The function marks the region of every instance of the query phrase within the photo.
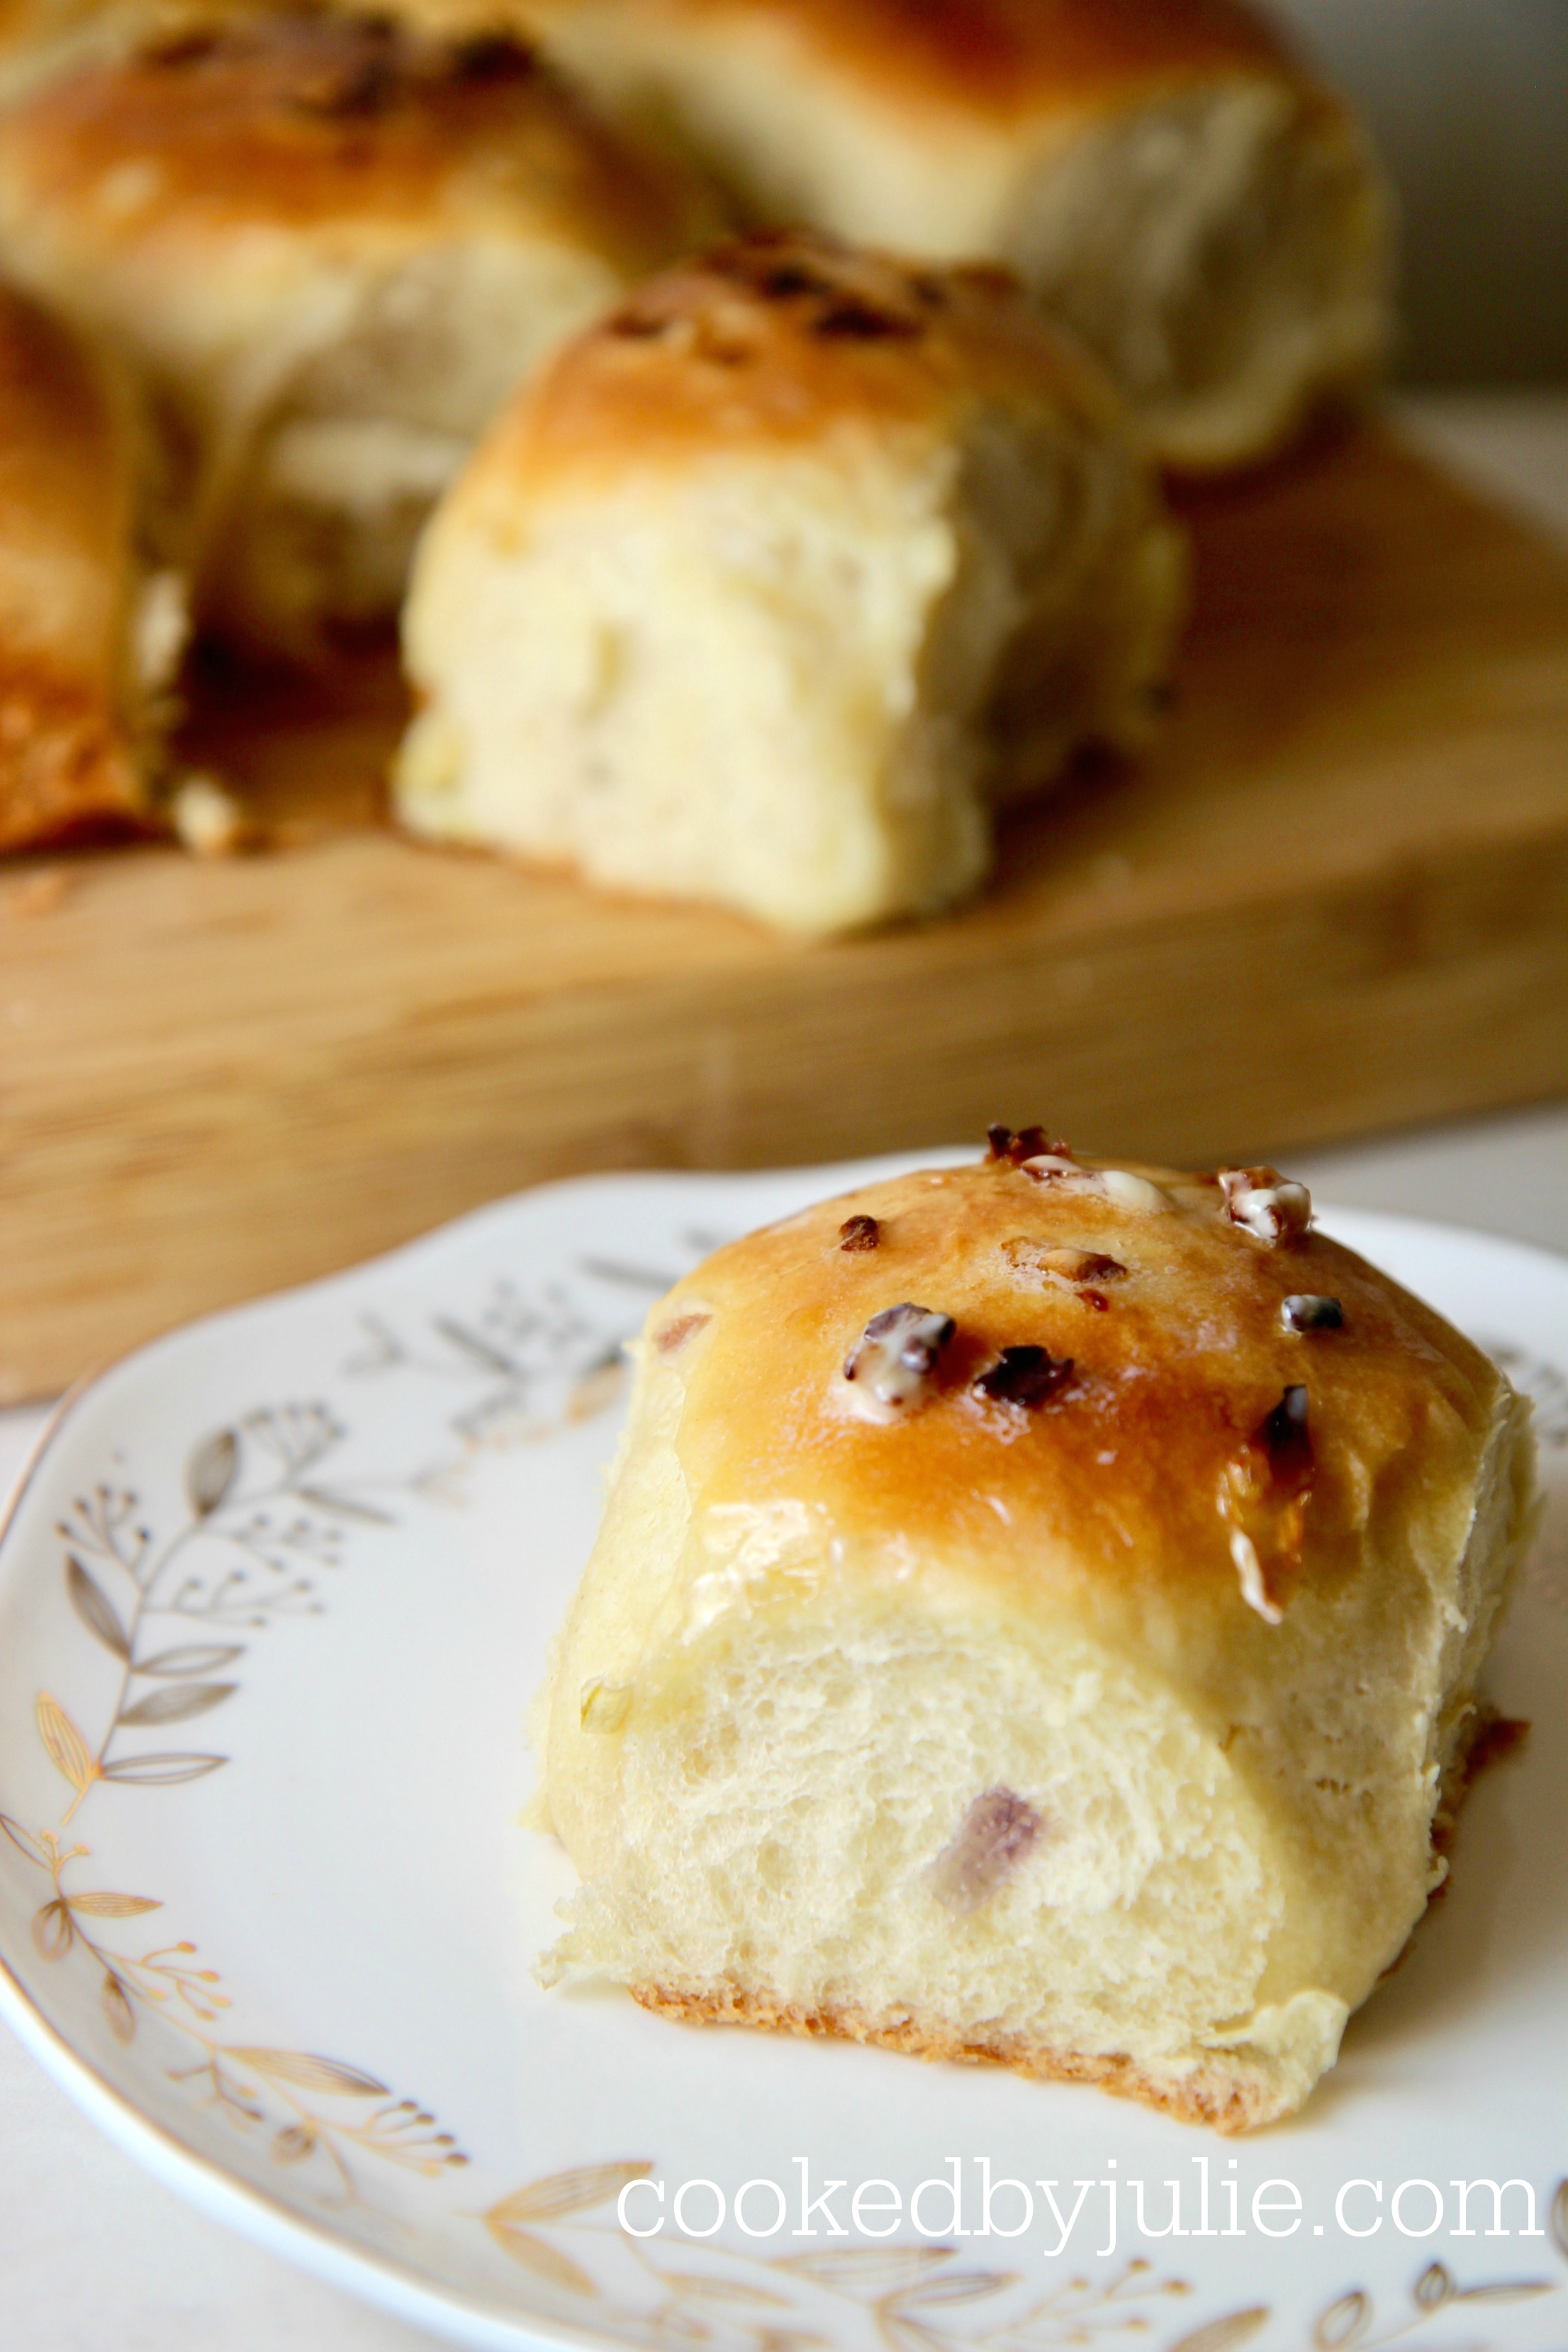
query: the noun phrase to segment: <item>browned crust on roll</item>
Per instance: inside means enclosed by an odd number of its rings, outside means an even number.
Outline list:
[[[594,242],[630,277],[657,265],[689,234],[690,183],[681,174],[598,123],[522,44],[499,34],[436,40],[374,14],[338,16],[300,7],[190,26],[65,74],[33,96],[0,131],[0,171],[13,184],[13,202],[79,215],[83,234],[112,249],[160,238],[181,240],[253,223],[304,231],[358,221],[384,226],[472,221],[524,205],[569,240]]]
[[[595,478],[756,446],[809,446],[846,421],[879,428],[929,425],[977,401],[1075,410],[1100,431],[1116,431],[1120,402],[1090,361],[1034,312],[1010,272],[992,267],[921,268],[804,230],[762,230],[659,273],[605,320],[573,341],[504,410],[474,471],[479,478],[494,468],[536,483],[588,473]]]
[[[977,1588],[1011,1594],[1022,1581],[1100,1618],[1136,1608],[1144,1642],[1215,1640],[1274,1658],[1278,1635],[1243,1599],[1221,1497],[1229,1472],[1291,1382],[1310,1388],[1314,1485],[1300,1547],[1272,1594],[1289,1612],[1298,1592],[1329,1597],[1359,1575],[1392,1514],[1444,1496],[1456,1542],[1502,1383],[1494,1365],[1421,1303],[1315,1228],[1269,1247],[1229,1221],[1217,1179],[1131,1165],[1189,1206],[1150,1216],[1043,1182],[1006,1161],[883,1180],[725,1246],[669,1294],[668,1316],[699,1303],[714,1315],[713,1330],[689,1374],[683,1437],[710,1503],[795,1498],[825,1510],[837,1528],[874,1547],[915,1519]],[[835,1375],[872,1315],[902,1298],[956,1318],[932,1403],[867,1444]],[[1071,1385],[1041,1412],[1015,1416],[974,1392],[973,1381],[1006,1348],[1023,1344],[1074,1362]],[[1086,1286],[1022,1285],[1009,1252],[1018,1243],[1106,1253],[1126,1268],[1097,1310]],[[1282,1323],[1289,1294],[1329,1295],[1342,1302],[1344,1330],[1303,1340]],[[876,1253],[844,1254],[837,1234],[847,1211],[874,1213],[881,1234]],[[1007,1524],[985,1505],[1000,1462],[1005,1464]],[[784,1322],[770,1313],[779,1297],[794,1302]]]
[[[111,720],[89,695],[62,688],[52,692],[36,675],[18,674],[0,644],[0,853],[63,843],[88,835],[143,830],[151,822],[137,762]]]
[[[826,66],[896,99],[945,111],[961,110],[1007,123],[1134,89],[1241,74],[1296,79],[1294,60],[1273,27],[1240,0],[632,0],[623,12],[652,26],[720,30],[728,23],[777,26]],[[573,0],[543,0],[542,22],[568,14]]]
[[[893,2024],[873,2021],[850,2007],[810,2011],[764,1996],[727,1988],[721,1993],[692,1994],[660,1986],[635,1985],[629,1990],[643,2008],[694,2024],[742,2025],[811,2037],[834,2037],[889,2049],[931,2062],[999,2065],[1033,2079],[1084,2083],[1228,2136],[1244,2134],[1271,2120],[1279,2106],[1262,2084],[1244,2082],[1220,2061],[1200,2065],[1176,2080],[1157,2076],[1124,2055],[1058,2050],[1016,2036],[976,2039],[908,2020]]]
[[[131,544],[134,518],[132,425],[94,355],[34,305],[0,288],[0,499],[7,520],[0,553],[0,852],[142,822],[146,803],[126,699],[131,687],[123,674],[126,607],[136,584]]]

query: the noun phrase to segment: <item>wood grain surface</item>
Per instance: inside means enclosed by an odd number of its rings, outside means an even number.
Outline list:
[[[225,762],[270,812],[288,846],[204,864],[159,844],[8,866],[0,877],[0,1402],[52,1391],[87,1367],[191,1314],[342,1265],[510,1189],[591,1169],[794,1162],[960,1139],[994,1118],[1044,1120],[1089,1148],[1210,1162],[1523,1099],[1568,1087],[1568,560],[1372,429],[1184,501],[1196,541],[1196,604],[1169,732],[1144,764],[1089,774],[1010,828],[992,891],[961,916],[806,949],[715,913],[591,896],[565,878],[407,845],[376,823],[378,770],[398,720],[395,681],[373,664],[329,705],[260,681],[216,681],[194,720],[193,750]]]

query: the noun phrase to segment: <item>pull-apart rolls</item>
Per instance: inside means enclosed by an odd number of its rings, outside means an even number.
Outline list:
[[[1263,18],[1235,0],[531,0],[557,56],[596,96],[685,142],[724,176],[759,218],[806,222],[852,238],[934,258],[1004,260],[1099,352],[1141,413],[1156,449],[1173,465],[1203,468],[1248,460],[1271,448],[1325,391],[1357,383],[1375,367],[1388,339],[1389,218],[1381,174],[1351,110],[1300,71]]]
[[[693,182],[594,122],[526,50],[503,38],[432,40],[377,16],[273,13],[186,28],[64,71],[0,118],[0,240],[11,268],[53,303],[108,335],[143,369],[185,463],[201,620],[265,648],[311,656],[331,630],[386,618],[396,609],[416,528],[500,399],[539,358],[700,233],[711,216]]]

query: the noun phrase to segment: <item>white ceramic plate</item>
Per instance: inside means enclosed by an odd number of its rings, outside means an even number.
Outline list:
[[[1541,1399],[1554,1514],[1494,1668],[1495,1696],[1535,1726],[1524,1754],[1484,1778],[1468,1804],[1452,1892],[1349,2033],[1342,2063],[1296,2122],[1237,2146],[1082,2090],[826,2043],[688,2029],[647,2016],[619,1994],[545,1995],[529,1974],[571,1874],[557,1848],[516,1825],[530,1783],[521,1712],[590,1542],[619,1407],[618,1347],[656,1293],[714,1242],[865,1174],[864,1168],[741,1177],[616,1176],[535,1192],[351,1275],[209,1320],[142,1351],[69,1405],[28,1477],[0,1549],[0,1991],[9,2021],[119,2142],[210,2210],[387,2307],[476,2346],[615,2340],[668,2352],[1044,2352],[1079,2344],[1361,2352],[1409,2337],[1432,2352],[1541,2352],[1568,2344],[1568,1264],[1492,1239],[1365,1215],[1323,1220],[1500,1353]],[[1031,2186],[1028,2226],[1020,2190],[1000,2190],[980,2234],[982,2168]],[[1180,2182],[1183,2235],[1142,2236],[1135,2181],[1157,2229]],[[1514,2181],[1495,2221],[1489,2190],[1469,2191],[1461,2231],[1454,2181]],[[801,2179],[845,2184],[803,2220]],[[932,2189],[911,2194],[957,2164],[963,2210]]]

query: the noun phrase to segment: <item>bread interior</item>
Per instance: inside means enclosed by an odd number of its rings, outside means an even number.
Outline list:
[[[669,1440],[679,1383],[658,1367],[540,1715],[548,1811],[584,1875],[570,1929],[544,1964],[547,1981],[607,1976],[648,2005],[692,2017],[847,2034],[937,2056],[994,2059],[1032,2073],[1100,2079],[1189,2118],[1243,2129],[1293,2111],[1336,2053],[1345,2019],[1394,1959],[1447,1865],[1430,1849],[1434,1811],[1457,1792],[1479,1671],[1534,1524],[1528,1408],[1505,1386],[1465,1512],[1402,1535],[1409,1501],[1399,1476],[1371,1504],[1379,1569],[1296,1596],[1280,1629],[1243,1627],[1202,1675],[1163,1670],[1157,1601],[1147,1633],[1101,1631],[1090,1611],[1028,1614],[915,1570],[913,1582],[827,1557],[805,1505],[727,1506],[693,1524]],[[1000,1859],[968,1847],[996,1811],[1024,1830]]]
[[[608,265],[584,252],[499,240],[469,240],[424,252],[370,279],[321,276],[268,336],[248,332],[223,363],[224,388],[204,493],[203,611],[226,633],[309,656],[323,630],[352,633],[391,617],[402,598],[418,531],[497,405],[542,357],[616,299],[620,282]]]
[[[1173,2083],[1201,2068],[1216,2024],[1245,2030],[1265,2002],[1270,1939],[1285,1915],[1288,1853],[1255,1795],[1175,1696],[1070,1630],[1029,1642],[978,1618],[944,1622],[866,1612],[808,1623],[780,1612],[683,1657],[668,1684],[637,1689],[623,1740],[617,1865],[587,1883],[552,1965],[556,1975],[607,1974],[658,2005],[915,2043],[931,2054],[985,2054],[1058,2072],[1072,2057],[1122,2058]],[[1023,1853],[980,1895],[963,1886],[962,1844],[976,1804],[1005,1792],[1038,1824]],[[1332,2056],[1345,2007],[1327,1995],[1293,2016],[1308,2083]]]
[[[990,860],[989,795],[1004,779],[1036,787],[1087,734],[1119,735],[1167,655],[1171,604],[1163,572],[1138,589],[1161,602],[1135,646],[1124,625],[1128,540],[1146,526],[1167,561],[1174,541],[1136,514],[1123,456],[984,410],[958,436],[869,435],[850,425],[805,450],[768,447],[626,471],[587,497],[561,494],[510,537],[488,531],[472,499],[433,531],[411,604],[405,638],[413,677],[430,699],[406,741],[397,772],[400,814],[416,830],[570,861],[604,884],[726,901],[790,929],[822,932],[950,902],[974,887]],[[1016,643],[1032,647],[1002,744],[988,722]]]
[[[1168,461],[1200,468],[1253,453],[1287,430],[1308,398],[1363,377],[1382,357],[1387,329],[1384,225],[1376,179],[1359,132],[1348,120],[1287,87],[1242,82],[1192,89],[1103,120],[1073,124],[1053,139],[1022,185],[1002,238],[1004,251],[1048,310],[1069,323],[1103,359],[1142,415],[1152,443]]]

